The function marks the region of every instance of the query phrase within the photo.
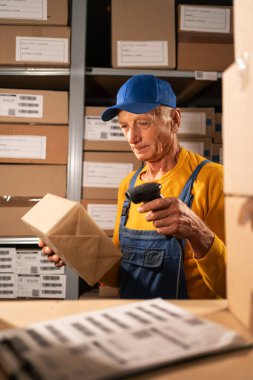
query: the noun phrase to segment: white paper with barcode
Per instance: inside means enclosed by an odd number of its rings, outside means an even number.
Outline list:
[[[0,339],[5,337],[19,350],[21,355],[38,371],[41,379],[57,380],[64,378],[64,380],[95,380],[112,378],[167,364],[183,361],[187,359],[247,346],[247,342],[238,335],[235,331],[226,329],[220,325],[199,319],[180,308],[160,299],[155,299],[129,304],[115,308],[110,308],[94,312],[80,314],[35,324],[30,326],[26,330],[16,329],[0,332]],[[4,354],[4,341],[1,346]]]
[[[14,94],[0,93],[0,116],[20,117],[33,118],[43,118],[43,95],[25,94]]]
[[[183,111],[185,112],[181,112],[181,119],[179,131],[180,134],[196,134],[205,135],[206,133],[206,114],[203,112],[191,112]]]
[[[17,0],[0,0],[0,18],[7,19],[16,19],[39,20],[47,20],[47,0],[21,0],[23,1]]]
[[[103,122],[99,116],[85,116],[85,123],[84,136],[86,140],[95,141],[126,141],[126,139],[118,124],[117,118],[107,122]]]
[[[41,159],[46,159],[46,136],[38,136],[16,135],[0,135],[0,158],[6,158]]]

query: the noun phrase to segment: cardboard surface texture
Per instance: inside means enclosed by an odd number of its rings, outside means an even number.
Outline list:
[[[249,196],[253,195],[253,178],[252,153],[253,130],[252,125],[252,112],[253,84],[252,78],[253,74],[253,60],[249,59],[245,69],[241,70],[235,63],[224,72],[222,84],[223,114],[223,121],[224,169],[224,190],[226,194],[237,194]]]
[[[252,55],[253,49],[253,43],[252,38],[248,37],[252,35],[253,26],[252,21],[253,8],[253,4],[252,0],[246,0],[242,1],[238,0],[233,0],[234,12],[234,37],[235,59],[236,61],[239,60],[247,61],[248,57]]]
[[[22,221],[43,241],[52,248],[54,252],[60,256],[66,264],[73,268],[88,284],[93,285],[115,264],[120,260],[121,254],[120,250],[115,247],[112,242],[90,217],[83,207],[80,203],[68,200],[48,193],[42,200],[35,205],[31,210],[22,217]]]
[[[227,197],[225,198],[226,212],[226,235],[228,255],[227,272],[227,281],[229,310],[253,333],[253,258],[252,252],[253,240],[253,198],[237,197]]]

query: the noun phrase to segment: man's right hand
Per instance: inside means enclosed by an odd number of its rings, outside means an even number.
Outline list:
[[[54,263],[56,267],[61,267],[65,265],[65,264],[61,258],[52,251],[50,247],[46,246],[43,241],[39,240],[38,244],[41,249],[42,247],[42,253],[45,255],[47,255],[47,260],[50,262]]]

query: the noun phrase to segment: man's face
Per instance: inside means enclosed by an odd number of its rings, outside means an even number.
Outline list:
[[[119,125],[129,143],[132,150],[137,158],[142,161],[150,162],[154,162],[158,161],[167,155],[174,141],[175,135],[171,130],[171,126],[170,122],[164,123],[160,118],[156,117],[155,121],[149,113],[141,114],[135,114],[124,111],[120,111],[118,115]]]

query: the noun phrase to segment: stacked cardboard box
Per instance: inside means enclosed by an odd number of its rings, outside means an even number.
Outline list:
[[[252,146],[253,133],[252,124],[252,108],[253,84],[252,80],[253,72],[253,62],[252,58],[253,48],[252,41],[249,37],[252,33],[252,21],[253,3],[249,0],[242,2],[236,0],[234,4],[235,8],[235,52],[237,64],[233,64],[230,68],[225,71],[223,79],[223,126],[224,148],[225,185],[224,189],[226,196],[226,235],[228,256],[228,292],[229,306],[234,315],[246,325],[252,333],[252,326],[253,305],[252,301],[253,287],[252,279],[253,275],[253,258],[252,254],[253,238],[253,193]]]
[[[181,112],[181,124],[179,130],[179,140],[182,146],[209,159],[212,159],[212,130],[214,129],[215,117],[215,113],[214,108],[184,108],[180,108]]]
[[[177,70],[223,71],[234,61],[233,40],[233,22],[232,7],[214,6],[179,5],[178,11],[179,17],[178,25],[177,62]]]
[[[130,172],[137,169],[141,164],[135,157],[117,123],[117,118],[107,122],[101,121],[101,114],[105,108],[103,107],[85,107],[84,138],[84,151],[83,174],[83,190],[82,203],[86,208],[96,223],[110,236],[112,236],[115,222],[117,207],[117,194],[119,185],[122,179]]]
[[[176,64],[175,33],[175,0],[142,0],[112,0],[112,67],[171,68],[175,68]]]

